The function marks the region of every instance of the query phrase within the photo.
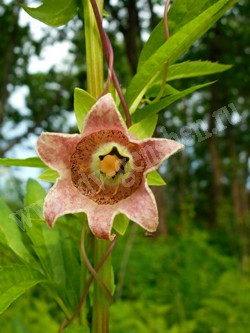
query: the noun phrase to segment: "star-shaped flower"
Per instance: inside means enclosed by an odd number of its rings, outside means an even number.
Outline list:
[[[154,195],[147,185],[146,176],[149,172],[157,169],[164,160],[174,153],[183,148],[183,145],[175,141],[166,139],[153,139],[139,140],[129,133],[111,95],[107,94],[98,100],[92,108],[85,119],[82,134],[41,133],[37,143],[37,151],[42,160],[52,169],[57,171],[60,176],[46,197],[44,205],[44,216],[49,226],[53,226],[57,218],[65,214],[83,212],[87,214],[90,229],[95,236],[102,239],[112,239],[111,231],[114,218],[120,212],[150,232],[154,232],[158,224],[158,213]]]

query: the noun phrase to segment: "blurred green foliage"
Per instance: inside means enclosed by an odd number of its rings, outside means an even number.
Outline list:
[[[116,323],[120,319],[122,326],[121,331],[114,328],[112,332],[123,332],[131,320],[131,316],[121,316],[115,312],[122,308],[126,312],[134,313],[134,323],[127,332],[134,332],[132,328],[136,326],[137,321],[144,322],[143,318],[147,318],[143,332],[166,332],[162,328],[167,327],[170,332],[222,332],[242,332],[249,324],[248,308],[250,304],[249,292],[250,284],[247,271],[244,271],[235,258],[223,254],[224,250],[211,245],[211,240],[207,232],[193,229],[191,234],[176,234],[171,237],[162,237],[156,240],[150,240],[140,235],[136,238],[134,246],[131,252],[125,274],[122,295],[123,302],[113,305],[112,315]],[[119,268],[122,258],[126,253],[126,240],[123,239],[119,244],[114,255],[115,268]],[[147,322],[153,322],[156,318],[155,330],[152,330]],[[246,264],[245,269],[249,269],[249,264]],[[119,285],[119,269],[117,275]],[[163,322],[156,320],[164,318]]]
[[[28,293],[14,303],[7,312],[4,313],[0,318],[1,328],[2,332],[11,333],[27,333],[56,332],[58,329],[58,322],[54,316],[56,314],[53,303],[45,300],[45,295],[37,295],[33,289],[32,293]]]
[[[122,278],[121,273],[131,236],[134,227],[130,227],[125,236],[120,238],[113,253],[114,271],[118,289],[121,282],[123,286],[121,294],[111,307],[111,314],[110,333],[160,333],[164,332],[179,333],[245,333],[250,323],[249,317],[250,297],[249,263],[245,262],[240,265],[236,258],[223,254],[224,250],[211,244],[211,240],[208,232],[193,229],[191,234],[184,234],[176,233],[169,237],[151,238],[146,238],[141,231],[137,230],[126,266],[125,274]],[[10,306],[9,310],[0,316],[0,325],[5,333],[15,333],[24,332],[29,333],[56,332],[59,326],[62,315],[53,301],[43,289],[36,287],[31,291],[24,295]]]

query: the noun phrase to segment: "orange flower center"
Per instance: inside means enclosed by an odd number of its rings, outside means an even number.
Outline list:
[[[129,160],[129,158],[121,155],[118,150],[117,147],[114,146],[108,154],[104,155],[100,155],[99,158],[100,159],[99,166],[100,172],[113,179],[119,174],[125,174],[125,166],[126,164]]]
[[[100,171],[105,174],[109,177],[113,177],[117,174],[120,169],[122,165],[122,164],[119,158],[115,155],[106,155],[100,162]]]

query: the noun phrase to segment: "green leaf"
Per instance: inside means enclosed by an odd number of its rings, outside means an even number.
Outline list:
[[[76,0],[43,0],[41,6],[34,8],[23,5],[21,5],[24,10],[31,16],[36,19],[50,26],[57,27],[65,24],[73,18],[77,14],[78,8]]]
[[[162,186],[166,185],[165,181],[163,179],[159,173],[157,173],[159,172],[155,170],[151,172],[147,175],[147,182],[149,186]]]
[[[225,71],[231,68],[233,66],[229,65],[219,64],[219,63],[207,61],[188,61],[182,63],[173,65],[169,67],[168,72],[168,76],[167,80],[170,81],[178,79],[188,78],[201,76],[205,75],[209,75]]]
[[[80,133],[82,132],[82,128],[84,120],[87,114],[96,101],[97,100],[88,93],[86,91],[79,88],[75,88],[74,93],[74,108],[77,121],[78,128]]]
[[[39,183],[34,180],[29,180],[27,184],[27,190],[25,198],[26,211],[25,214],[26,222],[30,227],[25,229],[33,245],[34,250],[38,257],[45,273],[49,280],[53,285],[53,291],[56,292],[63,301],[67,308],[73,313],[73,311],[79,302],[80,277],[80,269],[79,246],[80,239],[73,239],[69,236],[69,232],[62,224],[65,220],[65,218],[61,218],[56,224],[54,228],[49,228],[46,222],[44,221],[42,212],[43,202],[46,193]],[[80,235],[81,229],[82,226],[76,218],[71,216],[66,219],[65,227],[76,229]]]
[[[55,261],[56,263],[60,262],[62,266],[61,268],[65,273],[65,280],[62,280],[62,282],[54,281],[59,285],[60,295],[69,309],[73,313],[80,301],[81,294],[80,293],[82,283],[81,278],[82,271],[81,270],[81,261],[79,251],[80,238],[83,222],[87,223],[86,216],[81,223],[75,216],[69,215],[58,220],[57,224],[54,228],[58,234],[59,242],[57,246],[60,250],[60,252],[52,252],[51,255],[56,254]],[[61,254],[58,259],[57,253]],[[51,231],[48,227],[47,230],[49,232]],[[50,250],[50,244],[48,248]]]
[[[200,37],[234,4],[238,1],[236,0],[219,0],[212,6],[188,23],[182,27],[167,41],[147,60],[145,62],[143,66],[133,78],[128,87],[125,96],[127,103],[131,113],[135,112],[136,109],[140,103],[143,96],[149,87],[155,80],[158,76],[158,73],[162,70],[162,66],[166,63],[172,64],[174,62]]]
[[[172,36],[184,25],[198,16],[198,15],[218,0],[199,0],[201,1],[193,0],[175,0],[172,4],[169,11],[168,16],[170,35]],[[166,39],[164,25],[164,20],[162,19],[150,35],[149,39],[145,44],[140,55],[138,66],[138,70],[140,70],[145,62],[152,56],[152,51],[155,52],[160,46],[166,42]]]
[[[33,244],[34,249],[37,255],[40,260],[43,267],[50,279],[60,281],[65,279],[65,272],[61,271],[62,266],[61,261],[62,254],[60,252],[60,241],[57,229],[50,229],[47,225],[43,218],[42,210],[43,206],[43,201],[45,197],[46,193],[39,183],[34,180],[30,179],[27,183],[27,187],[26,191],[25,202],[26,210],[24,216],[25,221],[27,226],[26,231]]]
[[[49,168],[47,169],[39,175],[38,179],[40,179],[40,180],[49,182],[54,183],[59,176],[58,172]]]
[[[158,116],[156,115],[152,115],[133,125],[129,128],[129,132],[135,135],[137,138],[142,139],[152,137],[156,127],[158,119]]]
[[[126,216],[122,214],[117,214],[119,215],[116,215],[113,223],[113,227],[120,235],[124,235],[126,231],[129,224],[129,220]]]
[[[34,250],[38,257],[44,270],[49,278],[52,278],[53,274],[53,269],[52,265],[50,261],[50,253],[48,253],[48,249],[46,247],[46,241],[44,233],[48,227],[43,217],[43,204],[46,194],[45,190],[41,187],[39,183],[34,180],[29,179],[27,183],[25,199],[25,206],[26,208],[23,215],[23,220],[24,226],[26,230],[27,235],[30,239],[33,245]]]
[[[0,165],[9,166],[13,166],[30,167],[43,168],[47,166],[41,161],[42,160],[38,157],[31,157],[29,158],[23,159],[5,158],[0,158]]]
[[[157,102],[151,104],[140,109],[137,109],[135,113],[133,114],[132,118],[135,123],[141,120],[150,115],[156,114],[158,112],[162,110],[173,103],[187,95],[197,90],[205,87],[214,83],[215,82],[211,82],[203,84],[194,86],[190,88],[184,90],[172,95],[167,96],[163,98]]]
[[[81,324],[79,324],[75,323],[77,324],[72,324],[67,327],[63,332],[66,333],[90,333],[90,330],[88,326],[84,326]]]
[[[18,226],[15,217],[19,214],[20,217],[20,211],[15,213],[14,214],[0,197],[0,213],[1,211],[0,220],[0,242],[5,245],[9,247],[19,258],[23,263],[31,264],[34,266],[39,267],[36,262],[34,258],[28,250],[23,241],[21,230]]]
[[[161,82],[156,82],[151,86],[150,86],[146,93],[146,97],[148,98],[152,98],[157,96],[158,95],[161,88]],[[180,91],[171,86],[172,85],[166,84],[165,91],[162,97],[170,95],[173,95],[180,92]]]
[[[168,70],[167,82],[172,81],[178,79],[183,79],[188,78],[205,75],[209,75],[224,71],[229,69],[233,66],[229,65],[219,64],[214,62],[206,61],[188,61],[182,63],[170,66]],[[146,93],[146,98],[151,98],[157,96],[161,88],[162,82],[162,75],[159,75],[155,81],[149,88]],[[172,95],[180,91],[172,87],[171,85],[167,84],[165,90],[164,96],[168,95]]]
[[[45,281],[45,277],[38,271],[24,265],[14,265],[12,266],[0,266],[0,314],[4,312],[9,306],[13,302],[24,293],[29,289],[39,283]]]

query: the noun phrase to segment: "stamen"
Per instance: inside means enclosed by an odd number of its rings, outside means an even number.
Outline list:
[[[144,168],[143,166],[138,166],[133,169],[137,172],[143,172]]]
[[[113,194],[114,197],[118,192],[119,188],[119,183],[118,183]]]
[[[96,192],[96,194],[99,194],[103,189],[103,185],[102,183],[99,187],[99,188]]]

